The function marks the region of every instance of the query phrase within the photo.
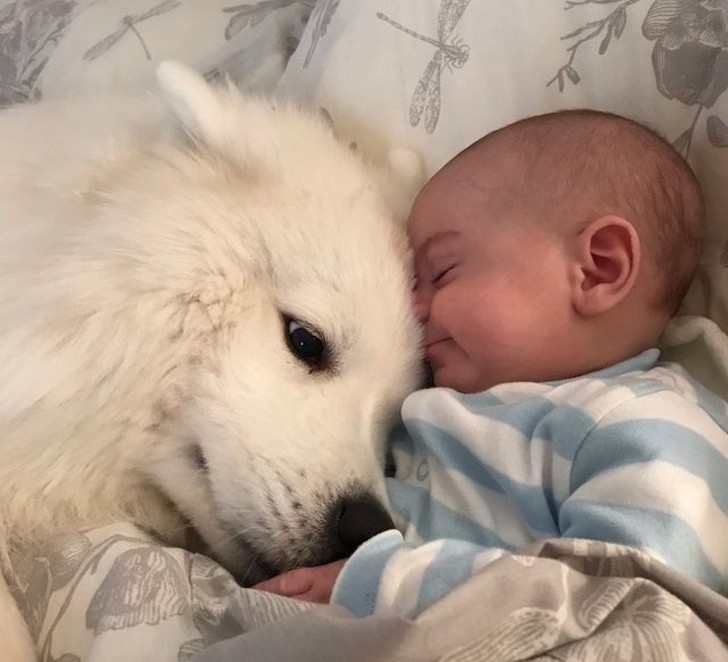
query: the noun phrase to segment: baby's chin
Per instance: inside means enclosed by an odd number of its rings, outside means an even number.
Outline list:
[[[449,388],[462,393],[476,393],[486,390],[495,384],[489,383],[480,376],[475,374],[468,370],[458,370],[456,366],[452,366],[444,364],[432,369],[432,382],[436,387]]]

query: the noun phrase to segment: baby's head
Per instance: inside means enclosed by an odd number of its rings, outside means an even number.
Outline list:
[[[695,272],[705,209],[699,186],[689,167],[667,142],[643,126],[615,115],[582,110],[553,113],[523,120],[485,136],[452,159],[426,184],[415,201],[408,223],[417,266],[416,311],[425,325],[425,341],[436,384],[469,393],[510,381],[550,381],[584,374],[628,358],[655,345],[665,325],[681,301]]]

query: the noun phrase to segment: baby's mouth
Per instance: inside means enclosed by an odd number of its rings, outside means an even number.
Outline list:
[[[438,370],[442,366],[447,355],[447,351],[442,351],[447,349],[447,345],[451,340],[451,338],[441,338],[427,343],[425,347],[425,353],[427,361],[433,373]]]
[[[449,341],[450,340],[449,336],[444,338],[440,338],[433,340],[427,341],[425,344],[425,349],[428,354],[432,349]]]

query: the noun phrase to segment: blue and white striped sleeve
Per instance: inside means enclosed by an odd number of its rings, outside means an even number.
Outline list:
[[[728,570],[728,484],[728,435],[724,421],[718,422],[702,408],[671,391],[661,391],[628,401],[607,415],[586,437],[573,460],[570,478],[570,494],[559,507],[558,522],[560,534],[565,537],[594,539],[628,545],[643,550],[675,569],[717,590],[725,588],[724,578]]]
[[[504,550],[482,546],[462,540],[442,539],[414,547],[405,543],[399,531],[392,530],[382,533],[363,544],[346,563],[336,582],[330,602],[343,606],[357,616],[367,616],[375,613],[408,616],[416,615],[439,598],[463,583],[471,576],[503,554]]]
[[[563,475],[570,483],[558,492],[566,495],[556,504],[558,536],[601,540],[639,548],[686,575],[722,591],[728,570],[728,487],[728,417],[726,408],[708,410],[672,391],[660,390],[623,401],[596,423],[578,446],[569,471]],[[415,615],[509,550],[460,540],[440,539],[414,547],[406,544],[398,531],[388,531],[363,544],[345,565],[334,588],[332,601],[361,616],[377,613],[394,613],[404,616]],[[571,432],[557,427],[552,430],[555,436]]]

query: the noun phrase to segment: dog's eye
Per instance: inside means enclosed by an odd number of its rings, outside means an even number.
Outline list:
[[[295,319],[288,317],[284,317],[285,333],[287,343],[292,353],[299,359],[307,364],[314,370],[322,368],[325,361],[326,345],[325,341],[316,333]]]

